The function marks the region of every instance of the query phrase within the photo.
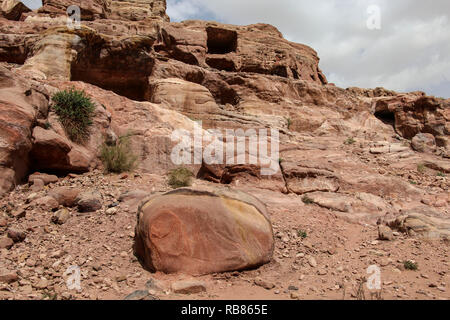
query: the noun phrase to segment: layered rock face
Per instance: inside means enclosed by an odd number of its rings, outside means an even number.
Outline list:
[[[129,0],[125,1],[119,0],[106,0],[109,11],[108,17],[112,18],[123,19],[134,21],[139,21],[148,19],[152,19],[168,21],[169,19],[166,13],[166,0]]]
[[[254,268],[270,261],[273,253],[274,243],[272,228],[266,208],[259,200],[245,193],[230,190],[213,188],[206,190],[180,189],[161,195],[153,195],[142,203],[138,213],[138,223],[136,228],[135,253],[145,268],[151,271],[161,271],[167,273],[176,273],[180,272],[194,275],[198,275]]]
[[[97,0],[81,1],[45,0],[39,10],[31,12],[13,1],[3,1],[0,22],[0,93],[1,122],[0,165],[3,173],[0,177],[1,193],[7,192],[36,170],[64,174],[100,168],[99,146],[106,137],[112,138],[126,134],[131,137],[133,152],[139,155],[139,172],[163,175],[176,166],[170,157],[176,143],[171,138],[174,130],[194,131],[195,121],[202,121],[204,134],[226,142],[240,135],[249,141],[259,129],[275,129],[280,135],[269,143],[280,147],[276,162],[276,175],[261,176],[261,163],[211,165],[203,161],[188,166],[197,177],[213,183],[229,184],[237,188],[258,188],[306,197],[305,201],[329,210],[350,221],[373,223],[387,215],[424,214],[443,218],[449,213],[446,207],[421,203],[422,198],[428,195],[448,200],[448,181],[442,175],[448,172],[450,121],[450,101],[427,96],[424,92],[398,93],[384,89],[339,88],[329,83],[319,67],[319,57],[311,47],[287,41],[275,27],[264,24],[237,26],[201,21],[170,23],[165,11],[166,3],[162,0]],[[71,87],[83,90],[94,100],[96,108],[91,138],[85,146],[69,141],[50,105],[54,92]],[[68,29],[66,12],[69,5],[78,5],[81,10],[81,28]],[[221,135],[204,130],[244,130]],[[247,159],[256,158],[248,148],[243,151]],[[416,172],[420,166],[428,175]]]

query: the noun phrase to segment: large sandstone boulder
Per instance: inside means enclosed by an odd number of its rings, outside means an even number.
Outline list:
[[[185,189],[179,189],[168,193],[152,195],[141,204],[138,214],[134,249],[136,255],[144,267],[151,271],[159,271],[167,273],[175,273],[179,272],[194,275],[198,275],[254,268],[269,262],[272,256],[274,248],[274,241],[271,223],[264,204],[255,198],[247,194],[227,189],[207,189],[203,190]]]
[[[436,151],[436,140],[434,136],[430,134],[424,133],[418,133],[412,140],[412,145],[413,149],[419,152],[426,153],[432,153]]]

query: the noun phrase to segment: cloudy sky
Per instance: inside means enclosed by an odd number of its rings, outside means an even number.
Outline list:
[[[422,90],[434,95],[450,98],[450,0],[422,1],[418,0],[249,0],[168,0],[168,14],[174,22],[190,19],[214,20],[225,23],[244,25],[260,22],[268,23],[276,26],[289,40],[309,45],[317,51],[321,60],[320,66],[330,81],[342,87],[356,86],[361,87],[375,87],[379,86],[400,91]],[[375,29],[378,20],[377,8],[379,8],[380,25],[381,29]]]

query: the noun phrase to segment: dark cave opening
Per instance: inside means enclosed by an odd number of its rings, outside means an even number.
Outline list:
[[[235,52],[237,49],[237,32],[235,31],[211,27],[206,28],[207,34],[207,41],[208,53],[213,54],[226,54],[231,52]]]
[[[385,110],[381,111],[378,111],[374,114],[376,118],[377,118],[384,123],[388,125],[390,125],[395,128],[395,115],[393,112]]]
[[[77,59],[72,62],[71,69],[71,80],[86,82],[106,90],[112,91],[117,94],[136,101],[148,101],[149,85],[148,78],[151,74],[154,64],[154,59],[147,54],[144,50],[125,50],[109,51],[94,46],[91,50],[87,50],[78,54]]]

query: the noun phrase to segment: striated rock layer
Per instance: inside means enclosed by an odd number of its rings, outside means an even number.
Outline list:
[[[175,273],[180,272],[195,275],[214,273],[247,269],[259,266],[270,261],[273,253],[274,243],[272,227],[265,206],[258,200],[246,193],[222,189],[197,190],[191,189],[180,189],[161,195],[153,195],[143,202],[138,211],[138,223],[136,228],[135,247],[135,253],[145,268],[151,271],[161,271],[167,273]]]

